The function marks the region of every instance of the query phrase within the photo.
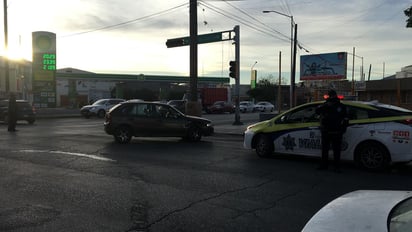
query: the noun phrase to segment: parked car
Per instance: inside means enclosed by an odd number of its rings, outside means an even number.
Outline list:
[[[382,170],[388,168],[391,164],[398,163],[403,163],[412,161],[412,126],[412,111],[392,105],[382,104],[375,102],[341,101],[347,108],[349,120],[349,125],[346,132],[343,136],[343,140],[341,158],[345,160],[353,161],[362,167],[369,170]],[[273,152],[316,157],[320,157],[321,151],[321,133],[319,128],[320,122],[319,117],[314,110],[324,101],[319,101],[300,105],[269,120],[260,122],[248,127],[244,134],[244,147],[248,149],[255,149],[258,156],[271,156]]]
[[[123,99],[111,98],[113,99],[102,99],[98,100],[91,105],[87,105],[82,107],[80,111],[81,115],[85,117],[85,118],[89,118],[92,116],[96,116],[100,118],[104,118],[105,115],[108,110],[114,106],[120,103],[126,101]]]
[[[254,112],[255,110],[255,104],[254,106],[253,102],[249,101],[241,101],[239,104],[239,111],[243,113],[250,112]]]
[[[403,232],[412,231],[412,191],[373,190],[358,190],[342,195],[329,203],[317,212],[307,223],[301,232],[328,232],[332,231],[336,232],[359,231],[382,232],[386,231],[395,232]]]
[[[226,113],[226,112],[230,113],[234,113],[235,111],[235,106],[231,103],[223,101],[216,101],[213,105],[206,108],[206,113],[212,114],[213,113]]]
[[[110,135],[113,135],[115,140],[119,143],[128,143],[133,136],[138,137],[181,137],[191,141],[200,141],[202,136],[208,136],[213,134],[214,130],[210,120],[204,118],[186,115],[177,110],[173,107],[167,104],[162,103],[144,102],[125,102],[112,108],[106,115],[104,126],[105,132]]]
[[[17,121],[22,120],[26,121],[30,124],[34,123],[36,119],[36,115],[35,108],[31,106],[29,102],[25,100],[16,100],[17,106]],[[4,121],[6,124],[8,121],[8,109],[9,101],[7,100],[1,100],[0,103],[0,121]]]
[[[174,107],[183,113],[187,112],[186,111],[186,105],[187,101],[185,100],[171,100],[167,102],[167,104],[172,106]]]
[[[255,104],[255,111],[266,112],[266,111],[273,112],[275,108],[274,105],[269,102],[265,101],[261,101]]]

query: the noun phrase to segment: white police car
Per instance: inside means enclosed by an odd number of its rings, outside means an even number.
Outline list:
[[[371,170],[381,170],[387,168],[393,163],[405,163],[412,160],[412,143],[411,139],[412,123],[412,111],[392,105],[382,104],[375,102],[343,101],[341,102],[347,106],[348,116],[350,120],[347,130],[343,137],[341,160],[352,160],[364,168]],[[248,127],[244,134],[244,147],[248,149],[255,149],[257,154],[262,157],[272,155],[274,152],[281,153],[320,157],[321,153],[321,134],[319,128],[319,115],[315,114],[315,109],[324,101],[318,101],[301,105],[283,113],[269,120],[257,123]]]

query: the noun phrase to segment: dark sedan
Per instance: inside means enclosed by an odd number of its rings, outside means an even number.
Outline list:
[[[138,137],[181,137],[190,141],[199,141],[202,136],[207,136],[213,134],[213,128],[210,120],[203,118],[186,115],[177,110],[173,107],[167,104],[150,102],[138,101],[140,102],[127,102],[114,106],[106,115],[106,119],[104,125],[105,132],[110,135],[113,135],[115,140],[119,143],[128,143],[133,136]]]
[[[223,101],[216,101],[218,102],[214,102],[214,104],[208,107],[207,106],[206,113],[226,113],[226,112],[230,113],[234,113],[235,111],[235,107],[232,103]]]
[[[33,106],[31,106],[29,102],[25,100],[16,100],[17,106],[17,121],[22,120],[26,121],[30,124],[32,124],[35,122],[36,118],[35,110]],[[8,100],[1,100],[0,103],[0,121],[4,121],[6,124],[8,121],[8,107],[9,103]]]

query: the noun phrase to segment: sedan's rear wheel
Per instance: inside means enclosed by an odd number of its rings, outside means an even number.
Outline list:
[[[104,117],[106,114],[107,113],[103,110],[99,110],[97,113],[97,117],[101,118],[105,118]]]
[[[375,142],[370,141],[372,142],[366,142],[362,144],[356,149],[355,154],[355,159],[357,163],[358,164],[362,167],[368,170],[373,171],[378,171],[386,169],[389,166],[390,162],[390,156],[387,150],[382,144]]]
[[[97,114],[97,115],[99,118],[103,118],[105,115],[105,111],[103,110],[99,110]]]
[[[267,157],[273,154],[274,150],[274,147],[273,142],[268,135],[261,135],[257,138],[256,147],[256,152],[259,157]]]
[[[115,141],[121,144],[124,144],[129,143],[132,137],[132,133],[129,127],[125,126],[123,126],[116,129],[114,135]]]

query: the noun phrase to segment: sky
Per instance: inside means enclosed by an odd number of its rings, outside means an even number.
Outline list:
[[[240,63],[242,84],[250,83],[251,68],[257,69],[258,78],[279,78],[279,60],[281,51],[281,77],[285,84],[290,83],[291,57],[291,16],[297,25],[297,38],[299,46],[297,50],[297,82],[299,82],[299,72],[300,56],[336,52],[348,52],[348,79],[352,79],[352,66],[355,80],[359,80],[362,63],[367,77],[371,65],[370,80],[381,79],[385,76],[393,75],[404,67],[412,64],[412,28],[406,28],[406,17],[403,11],[412,6],[412,0],[261,0],[198,0],[198,35],[230,30],[240,25]],[[56,33],[57,41],[57,69],[69,67],[97,73],[162,75],[179,75],[188,76],[190,71],[189,46],[169,48],[164,45],[167,39],[189,36],[189,0],[35,0],[8,0],[8,55],[17,58],[21,58],[31,61],[32,31],[47,31]],[[212,77],[229,77],[229,61],[235,59],[235,47],[231,41],[218,42],[198,45],[198,75]],[[4,46],[0,46],[0,56],[6,53]],[[4,45],[4,33],[1,33],[0,43]],[[263,13],[264,10],[280,12]],[[0,28],[4,31],[2,22]]]

